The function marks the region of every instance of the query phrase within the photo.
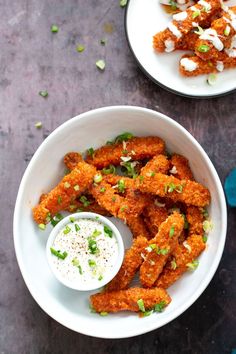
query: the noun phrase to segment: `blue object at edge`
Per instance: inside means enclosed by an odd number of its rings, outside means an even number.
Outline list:
[[[224,187],[228,204],[232,207],[236,207],[236,168],[234,168],[226,178],[224,185]]]

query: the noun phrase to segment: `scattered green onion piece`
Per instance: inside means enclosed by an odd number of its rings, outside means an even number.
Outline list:
[[[107,188],[103,187],[101,189],[100,187],[100,192],[103,193],[107,190],[105,189]]]
[[[106,39],[101,39],[100,42],[101,45],[106,45]]]
[[[38,129],[41,129],[42,127],[43,126],[41,121],[35,123],[35,127]]]
[[[99,70],[103,71],[104,70],[106,65],[104,60],[100,59],[101,60],[96,61],[96,65]]]
[[[120,0],[120,7],[122,7],[122,8],[126,6],[128,1],[129,0]]]
[[[65,188],[67,189],[71,187],[70,183],[69,182],[65,182],[64,185]]]
[[[51,224],[54,228],[63,218],[63,216],[59,213],[57,213],[54,217],[50,219]]]
[[[156,312],[162,312],[164,309],[166,305],[166,303],[164,300],[159,303],[155,305],[154,310]]]
[[[168,254],[169,250],[165,248],[161,249],[159,249],[161,248],[157,249],[156,253],[159,255],[164,255]]]
[[[94,152],[95,152],[93,148],[92,147],[87,150],[87,154],[92,158],[94,157]]]
[[[110,227],[109,227],[106,225],[104,225],[104,233],[111,238],[112,238],[113,234],[113,232]]]
[[[79,52],[80,53],[84,51],[85,49],[85,47],[83,45],[79,44],[79,46],[78,44],[76,48],[77,52]]]
[[[224,31],[224,35],[227,36],[229,36],[230,32],[230,30],[231,30],[229,25],[227,25]]]
[[[199,26],[197,26],[197,30],[194,31],[194,33],[198,35],[202,35],[204,32],[203,28]]]
[[[61,204],[62,202],[62,197],[60,196],[59,195],[57,200],[58,204]]]
[[[57,25],[52,25],[51,27],[51,31],[52,33],[56,33],[60,30],[59,29]]]
[[[92,267],[96,267],[96,262],[93,260],[89,259],[88,262],[89,266]]]
[[[103,277],[101,274],[98,278],[99,282],[100,281],[104,278]]]
[[[65,228],[63,231],[64,234],[68,234],[71,230],[71,229],[67,224]]]
[[[137,304],[139,308],[139,309],[141,312],[145,312],[145,310],[144,301],[141,299],[140,298],[137,302]]]
[[[189,270],[193,271],[196,270],[199,264],[199,261],[197,260],[195,260],[190,263],[188,263],[186,264],[189,269]]]
[[[203,237],[203,242],[206,243],[208,239],[208,238],[205,234]]]
[[[174,236],[175,228],[174,226],[171,226],[169,233],[169,236],[172,238]]]
[[[91,314],[92,313],[97,313],[95,309],[93,308],[91,304],[89,306]]]
[[[114,139],[114,143],[117,144],[115,143],[120,143],[124,141],[127,141],[134,137],[134,135],[133,134],[129,132],[124,132],[126,133],[123,133],[119,135]]]
[[[171,269],[175,270],[177,268],[177,264],[174,258],[172,261],[171,259]]]
[[[97,246],[97,242],[93,239],[95,238],[90,237],[89,239],[88,237],[88,247],[91,254],[94,254],[98,253],[99,250]]]
[[[94,177],[94,179],[93,179],[95,183],[100,183],[102,180],[102,175],[98,174],[97,173]]]
[[[210,233],[208,232],[212,231],[213,227],[213,223],[212,222],[208,220],[204,220],[203,225],[203,229],[206,233]]]
[[[73,187],[75,191],[79,191],[80,188],[78,184]]]
[[[113,203],[114,202],[116,201],[116,197],[113,196],[112,199]]]
[[[80,228],[78,224],[73,225],[75,226],[75,230],[77,233],[80,229]]]
[[[103,317],[108,315],[108,312],[103,312],[105,311],[101,312],[100,311],[100,316],[104,316]]]
[[[200,52],[205,53],[209,51],[210,49],[210,47],[208,45],[204,44],[201,45],[196,49]]]
[[[50,250],[52,254],[58,258],[62,259],[63,260],[67,257],[68,253],[66,252],[61,253],[61,252],[60,250],[56,251],[55,249],[51,247]]]
[[[217,75],[212,73],[211,75],[210,73],[207,79],[207,83],[212,86],[216,84],[217,79]]]
[[[96,237],[100,235],[101,235],[102,232],[97,230],[98,229],[95,229],[92,235],[92,237]]]
[[[69,220],[73,223],[74,223],[76,219],[74,217],[70,217]]]
[[[72,261],[73,266],[74,266],[78,267],[79,265],[79,260],[76,258],[75,257]]]
[[[48,96],[48,91],[44,90],[40,91],[39,90],[39,95],[45,98]]]
[[[42,223],[40,224],[38,224],[39,229],[41,230],[45,230],[46,229],[46,225]]]
[[[104,168],[102,169],[102,173],[106,175],[109,174],[115,174],[116,173],[116,169],[115,166],[111,165],[110,164],[108,168]]]
[[[119,180],[117,186],[118,184],[118,190],[120,193],[124,193],[126,188],[125,185],[125,181],[122,179]]]
[[[81,202],[83,203],[84,207],[88,207],[91,203],[87,198],[86,196],[81,196],[80,199]]]
[[[197,10],[193,12],[192,17],[194,19],[199,16],[200,16],[201,13],[200,10]]]
[[[177,8],[177,3],[174,1],[173,0],[169,0],[169,5],[170,5],[172,10],[176,10]]]

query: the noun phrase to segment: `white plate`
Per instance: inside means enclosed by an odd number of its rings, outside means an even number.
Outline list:
[[[126,25],[126,33],[129,45],[140,67],[148,77],[150,77],[155,83],[172,92],[177,94],[197,98],[208,98],[223,95],[236,89],[236,69],[230,69],[218,74],[216,84],[210,87],[206,80],[208,75],[203,75],[193,78],[187,78],[183,77],[179,74],[178,67],[179,61],[181,57],[187,51],[177,51],[170,53],[155,53],[152,46],[152,39],[154,34],[166,28],[168,23],[171,19],[171,15],[167,14],[163,9],[158,0],[129,0],[126,12],[125,27]],[[232,0],[224,4],[231,6],[236,5],[236,1]]]
[[[142,108],[125,106],[103,108],[85,113],[68,121],[56,129],[39,147],[29,164],[22,179],[17,198],[14,215],[14,240],[17,259],[25,282],[35,300],[47,314],[65,326],[78,332],[92,336],[107,338],[118,338],[135,336],[163,326],[181,314],[199,297],[211,280],[217,268],[223,251],[226,233],[226,208],[224,195],[219,178],[210,160],[199,144],[186,130],[173,120],[159,113]],[[48,226],[46,231],[42,231],[33,223],[31,208],[36,204],[41,193],[49,190],[57,183],[64,172],[62,158],[68,151],[84,151],[91,146],[97,147],[125,131],[133,132],[136,136],[156,135],[161,137],[166,141],[168,150],[184,154],[190,160],[191,166],[197,180],[207,186],[210,190],[212,197],[210,212],[214,225],[214,229],[209,237],[207,249],[200,258],[200,265],[194,273],[187,273],[168,290],[173,300],[163,313],[139,319],[138,314],[122,313],[102,317],[97,314],[90,313],[88,299],[91,292],[80,292],[65,287],[55,279],[48,265],[46,257],[46,243],[50,230]],[[126,248],[130,243],[131,237],[128,228],[120,221],[115,220],[116,224],[124,238]]]

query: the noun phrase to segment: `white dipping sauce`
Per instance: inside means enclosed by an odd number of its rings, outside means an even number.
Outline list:
[[[61,229],[55,238],[51,247],[55,250],[60,252],[60,254],[67,253],[65,259],[58,258],[55,254],[51,254],[52,259],[55,270],[64,278],[68,281],[77,285],[81,284],[92,287],[98,283],[109,275],[117,262],[118,256],[118,243],[114,234],[110,235],[104,231],[104,224],[98,220],[88,219],[78,219],[73,222],[70,222]]]

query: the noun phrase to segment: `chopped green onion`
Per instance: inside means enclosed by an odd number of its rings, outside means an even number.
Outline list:
[[[177,264],[174,258],[172,261],[171,259],[171,269],[175,270],[177,268]]]
[[[97,68],[101,70],[102,72],[104,70],[106,65],[104,60],[101,59],[97,61],[96,60],[96,64]]]
[[[59,213],[57,213],[54,217],[50,219],[51,224],[54,228],[63,218],[63,216]]]
[[[144,301],[141,299],[140,298],[137,302],[137,304],[139,308],[139,309],[141,312],[145,312],[145,310]]]
[[[88,240],[88,247],[91,254],[95,254],[99,252],[99,249],[98,249],[96,240],[93,239],[95,238],[89,237]]]
[[[116,173],[116,169],[115,166],[111,165],[110,164],[108,168],[104,168],[102,169],[102,173],[106,175],[109,174],[115,174]]]
[[[41,121],[35,123],[35,127],[38,129],[41,129],[42,127],[43,126]]]
[[[149,247],[153,250],[157,248],[157,245],[155,244],[150,244]]]
[[[177,8],[177,3],[174,1],[173,0],[169,0],[169,5],[170,5],[172,10],[176,10]]]
[[[60,30],[59,29],[57,25],[52,25],[51,27],[51,31],[52,33],[56,33]]]
[[[39,229],[44,230],[46,229],[46,225],[42,223],[40,224],[38,224]]]
[[[227,36],[229,36],[230,32],[230,30],[231,30],[229,25],[227,25],[224,31],[224,35]]]
[[[77,52],[79,52],[80,53],[84,51],[85,47],[83,45],[79,44],[79,46],[78,44],[76,48]]]
[[[107,188],[103,187],[101,189],[100,187],[100,192],[103,193],[107,190],[105,189]]]
[[[74,223],[76,219],[74,217],[70,217],[69,220],[73,223]]]
[[[75,230],[77,233],[80,229],[80,228],[78,224],[73,225],[75,226]]]
[[[151,311],[146,311],[142,313],[142,317],[146,317],[151,315],[152,313],[153,315],[153,310],[149,310]]]
[[[174,236],[175,228],[174,226],[171,226],[169,233],[169,236],[172,238]]]
[[[203,225],[203,229],[207,234],[211,231],[213,230],[213,224],[212,222],[208,220],[204,220]]]
[[[106,39],[101,39],[100,42],[101,45],[106,45]]]
[[[71,184],[69,182],[65,182],[64,185],[65,188],[67,189],[71,187]]]
[[[200,10],[197,10],[193,12],[192,17],[194,19],[199,16],[200,16],[201,13]]]
[[[120,210],[122,212],[123,212],[129,208],[127,207],[129,206],[125,205],[121,207]]]
[[[113,234],[113,232],[110,227],[109,227],[106,225],[104,225],[104,233],[111,238],[112,238]]]
[[[93,308],[91,304],[89,306],[91,314],[92,313],[97,313],[95,309]]]
[[[194,33],[198,35],[202,35],[204,32],[203,28],[199,26],[197,26],[197,30],[194,31]]]
[[[57,200],[58,204],[61,204],[62,202],[62,197],[60,196],[59,195]]]
[[[138,175],[138,173],[135,168],[137,164],[137,162],[133,161],[134,162],[129,161],[127,162],[122,162],[120,163],[125,174],[126,175],[129,177],[136,178]],[[140,176],[140,181],[143,180],[144,177],[142,176]]]
[[[72,261],[73,266],[76,266],[76,268],[79,264],[79,260],[76,258],[75,257]]]
[[[162,312],[165,306],[166,306],[166,302],[164,300],[159,303],[155,305],[154,310],[156,312]]]
[[[108,312],[106,312],[102,311],[101,313],[100,311],[100,316],[104,316],[103,317],[108,315]]]
[[[40,91],[39,90],[39,95],[45,98],[48,96],[48,91],[44,90]]]
[[[201,45],[196,49],[200,52],[205,53],[209,51],[210,49],[210,47],[208,45],[204,44]]]
[[[112,198],[113,203],[114,202],[116,201],[116,197],[114,195]]]
[[[52,254],[59,258],[63,260],[67,257],[68,253],[66,252],[61,253],[61,252],[60,250],[56,251],[55,249],[51,247],[50,250]]]
[[[92,158],[94,157],[94,152],[95,152],[93,148],[92,147],[87,150],[87,154]]]
[[[78,184],[73,187],[75,191],[79,191],[80,188]]]
[[[184,229],[188,229],[189,227],[189,223],[185,214],[182,214],[182,215],[184,219]]]
[[[189,269],[189,270],[194,271],[196,268],[197,270],[198,264],[199,266],[199,261],[197,260],[195,260],[190,263],[188,263],[186,264]]]
[[[101,274],[98,278],[99,282],[100,281],[104,278],[103,277]]]
[[[124,193],[126,188],[125,185],[125,181],[122,179],[120,179],[117,184],[118,186],[118,190],[120,193]]]
[[[84,207],[88,207],[91,203],[87,198],[86,196],[81,196],[79,200],[83,203]]]
[[[132,133],[126,132],[124,133],[123,133],[119,135],[114,139],[114,143],[117,144],[115,143],[120,143],[124,141],[127,141],[133,138],[135,136]]]
[[[96,262],[93,260],[89,259],[88,262],[89,266],[91,267],[95,267],[96,266]]]
[[[67,224],[65,228],[63,231],[64,234],[68,234],[71,230],[71,229]]]
[[[120,7],[122,7],[122,8],[126,6],[127,5],[127,1],[129,0],[120,0]]]
[[[210,73],[207,79],[207,83],[212,86],[216,84],[217,79],[217,75],[212,73],[211,75]]]
[[[98,174],[97,173],[94,177],[94,179],[93,179],[95,183],[100,183],[102,180],[102,175]]]
[[[102,234],[102,232],[97,230],[98,229],[95,229],[92,235],[92,237],[96,237]]]
[[[168,254],[169,250],[165,248],[161,249],[159,247],[156,252],[158,255],[164,255]]]
[[[208,238],[205,234],[203,237],[203,242],[206,243],[208,239]]]

